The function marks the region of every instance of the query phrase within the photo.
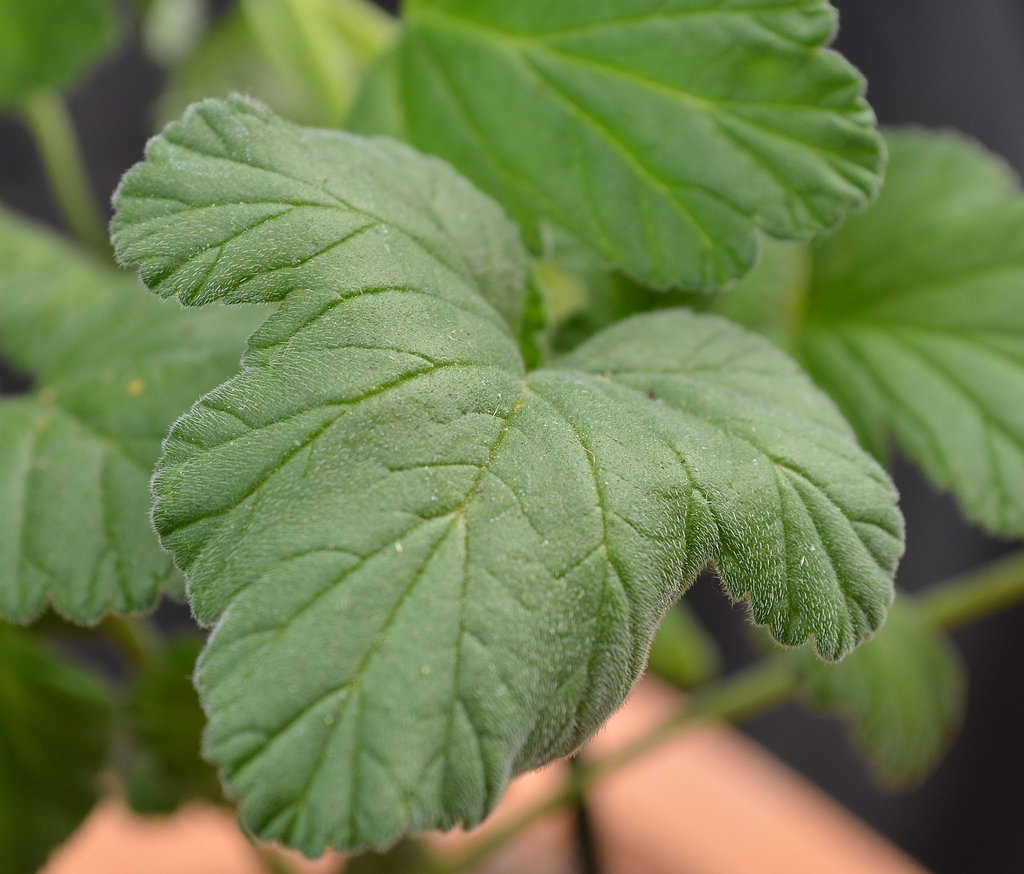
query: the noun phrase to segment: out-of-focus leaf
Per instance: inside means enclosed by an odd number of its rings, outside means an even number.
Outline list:
[[[106,762],[112,708],[110,690],[94,674],[55,655],[27,632],[0,622],[0,869],[6,874],[33,874],[42,866],[53,847],[65,840],[87,815],[98,798],[98,774]]]
[[[681,602],[667,612],[654,639],[648,661],[648,670],[683,689],[701,684],[715,675],[720,668],[720,655],[716,643],[687,605]]]
[[[900,596],[890,609],[886,623],[873,638],[837,665],[823,663],[804,650],[789,654],[796,663],[798,682],[807,698],[817,706],[837,713],[847,719],[859,746],[873,763],[880,781],[893,786],[909,786],[923,779],[940,760],[959,727],[965,706],[965,678],[958,655],[945,638],[916,608],[909,596]]]
[[[194,800],[224,801],[216,771],[200,757],[201,735],[206,723],[191,677],[204,641],[197,633],[171,640],[154,660],[145,665],[128,690],[125,711],[127,726],[131,731],[132,753],[127,769],[128,800],[135,810],[148,814],[169,813],[183,803]]]
[[[0,210],[0,355],[34,378],[34,394],[0,397],[0,615],[17,622],[31,621],[49,602],[65,617],[84,623],[94,622],[107,610],[126,612],[151,608],[161,588],[181,596],[182,579],[154,537],[148,518],[149,479],[167,429],[196,396],[234,371],[244,338],[260,318],[258,313],[220,308],[199,318],[177,307],[161,305],[132,278],[88,257],[58,237]]]
[[[113,0],[4,0],[0,5],[0,110],[12,108],[38,90],[55,88],[64,90],[115,46],[119,32],[118,21]]]

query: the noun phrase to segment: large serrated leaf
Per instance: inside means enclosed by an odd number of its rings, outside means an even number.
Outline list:
[[[965,685],[962,667],[956,651],[906,596],[902,596],[891,606],[885,626],[864,646],[839,665],[826,665],[802,652],[793,653],[799,686],[813,704],[847,717],[858,742],[874,765],[880,781],[893,786],[909,786],[923,779],[939,761],[959,726],[965,706]]]
[[[782,341],[838,403],[868,449],[882,457],[889,436],[939,485],[951,489],[969,518],[1002,535],[1020,535],[1024,530],[1024,200],[1010,168],[978,145],[955,134],[894,130],[887,133],[892,158],[886,184],[876,205],[864,215],[851,218],[840,231],[810,247],[808,260],[790,257],[790,268],[771,277],[763,270],[730,293],[735,299],[726,311]],[[766,294],[788,302],[789,317],[774,323],[758,316],[754,300]]]
[[[42,866],[51,850],[79,825],[97,800],[99,771],[106,762],[112,708],[110,692],[96,676],[48,651],[26,632],[0,622],[0,856],[5,874],[33,874]]]
[[[889,431],[938,484],[953,489],[968,515],[994,531],[1012,536],[1024,533],[1024,315],[1024,199],[1005,165],[975,145],[951,135],[892,133],[892,180],[873,210],[816,247],[805,324],[797,341],[799,356],[848,413],[869,446],[878,448]]]
[[[717,319],[675,310],[629,320],[593,338],[556,367],[525,373],[519,356],[509,278],[525,281],[525,254],[495,205],[437,162],[391,142],[295,128],[249,102],[203,103],[149,146],[147,162],[129,172],[116,198],[115,245],[161,294],[177,293],[184,301],[283,299],[280,308],[252,338],[239,375],[202,399],[171,431],[155,480],[157,529],[187,575],[197,618],[216,624],[197,676],[210,721],[205,747],[254,830],[315,853],[324,848],[388,844],[405,830],[476,823],[495,805],[511,775],[572,751],[620,704],[643,667],[650,641],[665,610],[707,564],[714,564],[734,598],[749,598],[754,617],[788,645],[813,638],[821,655],[838,659],[882,622],[901,545],[901,523],[888,477],[858,448],[842,418],[789,360],[761,339]],[[292,205],[279,229],[267,202]]]
[[[16,105],[40,89],[65,87],[114,46],[118,32],[115,4],[110,0],[5,0],[0,7],[0,110]]]
[[[30,621],[49,603],[73,621],[93,622],[106,610],[137,611],[151,607],[161,587],[181,595],[182,580],[157,542],[148,523],[149,479],[166,429],[197,395],[232,373],[245,336],[259,320],[259,314],[223,311],[204,318],[155,302],[137,283],[89,259],[56,237],[0,211],[0,355],[35,377],[35,395],[0,399],[0,615],[17,622]]]
[[[802,0],[780,4],[774,0],[673,0],[666,2],[499,0],[419,0],[404,6],[405,29],[395,59],[379,67],[354,121],[367,125],[387,119],[386,134],[398,129],[417,147],[444,157],[502,203],[530,231],[541,217],[559,223],[638,279],[652,285],[716,288],[744,274],[755,260],[757,228],[780,238],[805,239],[867,203],[878,190],[884,151],[863,96],[863,80],[842,58],[824,48],[835,32],[835,10],[824,0]]]

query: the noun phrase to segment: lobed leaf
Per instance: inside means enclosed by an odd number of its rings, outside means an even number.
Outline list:
[[[5,0],[0,9],[0,110],[14,107],[38,90],[52,88],[64,89],[115,45],[119,29],[114,4],[109,0]]]
[[[83,820],[97,800],[99,772],[106,762],[112,709],[110,690],[95,675],[51,653],[29,634],[0,622],[0,856],[5,874],[32,874],[42,867],[52,849],[67,838]]]
[[[871,448],[878,449],[889,432],[940,486],[952,488],[969,516],[995,532],[1010,535],[1024,534],[1024,405],[1018,401],[1024,397],[1024,199],[1005,164],[955,135],[892,134],[892,180],[875,209],[815,249],[813,279],[798,353],[819,382],[834,395]]]
[[[580,237],[635,278],[650,285],[717,288],[746,273],[756,258],[756,229],[787,239],[806,239],[871,201],[879,187],[884,153],[858,72],[825,47],[834,34],[837,13],[825,0],[725,0],[545,2],[541,0],[419,0],[404,5],[405,28],[395,56],[377,67],[353,120],[368,132],[400,133],[419,149],[442,156],[507,207],[532,236],[540,219],[550,219]]]
[[[840,658],[881,623],[891,592],[891,575],[902,544],[902,524],[888,477],[857,446],[842,418],[791,362],[764,341],[716,318],[676,310],[630,319],[596,336],[551,368],[525,372],[517,342],[526,256],[498,207],[443,165],[391,142],[296,128],[245,100],[200,104],[149,146],[147,162],[130,171],[118,193],[114,239],[120,259],[139,266],[148,285],[187,302],[280,299],[280,308],[251,338],[240,374],[200,400],[172,430],[155,478],[155,525],[187,576],[195,615],[215,627],[200,663],[197,684],[210,721],[204,745],[253,830],[315,854],[325,847],[383,846],[410,829],[475,824],[494,806],[512,775],[573,751],[620,704],[643,668],[660,617],[704,566],[714,564],[733,598],[748,598],[754,618],[787,645],[811,638],[824,658]]]
[[[891,606],[886,624],[871,641],[838,665],[826,665],[802,652],[794,652],[798,682],[812,704],[848,718],[859,745],[873,762],[881,781],[892,786],[909,786],[923,779],[938,762],[961,724],[966,701],[964,672],[956,651],[905,595]]]
[[[93,262],[54,236],[0,211],[0,355],[34,376],[36,391],[31,395],[0,398],[0,615],[16,622],[30,622],[48,603],[75,622],[94,622],[105,610],[136,611],[151,607],[161,588],[180,595],[183,583],[155,538],[148,522],[149,480],[164,435],[175,417],[202,391],[216,384],[234,370],[243,339],[258,321],[259,313],[208,312],[203,318],[162,305],[141,292],[139,284]]]
[[[960,135],[907,130],[887,133],[892,158],[886,184],[876,205],[867,214],[850,219],[838,233],[813,245],[807,260],[794,256],[789,274],[776,272],[773,295],[789,299],[792,314],[783,326],[751,317],[757,311],[749,300],[766,292],[766,274],[738,287],[729,313],[774,336],[785,335],[784,343],[837,402],[870,452],[882,457],[889,436],[939,485],[953,491],[967,516],[995,533],[1013,536],[1024,532],[1024,371],[1024,197],[1010,169],[1003,162]]]

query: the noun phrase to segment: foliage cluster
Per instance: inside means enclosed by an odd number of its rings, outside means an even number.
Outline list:
[[[135,808],[159,813],[197,796],[237,804],[246,829],[305,851],[384,849],[411,831],[480,823],[516,774],[574,752],[625,699],[648,663],[689,686],[714,679],[714,646],[677,599],[708,568],[784,651],[766,657],[778,689],[844,713],[886,781],[916,781],[940,758],[961,717],[964,678],[942,630],[1024,598],[1021,561],[893,604],[904,525],[885,465],[893,442],[979,526],[1010,539],[1024,534],[1024,198],[1005,164],[959,134],[877,129],[858,72],[829,47],[837,17],[827,0],[519,0],[407,0],[399,21],[358,0],[244,0],[207,28],[201,0],[138,0],[145,47],[170,73],[156,114],[169,121],[114,193],[113,254],[143,280],[114,269],[58,94],[113,49],[119,26],[110,1],[12,0],[0,13],[0,104],[33,130],[75,243],[0,211],[0,356],[33,380],[32,392],[0,398],[0,862],[14,874],[33,872],[94,804],[102,770],[114,773]],[[47,639],[68,624],[99,629],[126,648],[134,675],[122,688],[53,650]],[[186,599],[208,634],[164,640],[139,619],[163,595]]]

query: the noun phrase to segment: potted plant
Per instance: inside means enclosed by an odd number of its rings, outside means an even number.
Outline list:
[[[904,526],[883,461],[890,438],[985,529],[1012,538],[1022,531],[1019,291],[1021,196],[1004,163],[958,134],[877,130],[859,73],[829,47],[837,17],[829,3],[514,4],[409,1],[399,23],[358,2],[243,2],[198,42],[197,5],[153,1],[142,9],[147,50],[178,69],[161,111],[176,116],[175,98],[231,80],[274,104],[240,96],[196,102],[152,140],[114,194],[113,251],[155,293],[8,213],[0,217],[0,350],[33,391],[5,399],[0,438],[7,530],[1,585],[5,792],[25,809],[0,831],[13,870],[32,870],[93,804],[96,775],[111,763],[134,805],[152,812],[225,791],[251,834],[317,855],[326,849],[386,851],[407,833],[479,823],[499,801],[511,776],[574,752],[620,704],[642,672],[662,616],[706,567],[774,641],[793,648],[696,690],[670,728],[712,718],[739,718],[797,694],[846,713],[889,780],[915,780],[937,761],[960,717],[962,674],[941,632],[1017,602],[1024,593],[1019,557],[891,603]],[[5,26],[12,59],[0,97],[33,131],[66,219],[84,245],[109,258],[58,90],[112,44],[115,12],[97,0],[64,17],[16,2]],[[576,766],[562,787],[510,828],[426,869],[463,870],[543,808],[580,802],[595,781],[670,733],[664,727],[629,748]],[[38,635],[72,633],[53,613],[117,642],[133,667],[122,691],[44,648]],[[655,669],[704,681],[714,662],[694,617],[673,611],[654,648]],[[194,616],[213,633],[170,643],[133,615],[186,590]],[[192,755],[203,720],[186,678],[201,648],[195,680],[206,717],[202,762]]]

